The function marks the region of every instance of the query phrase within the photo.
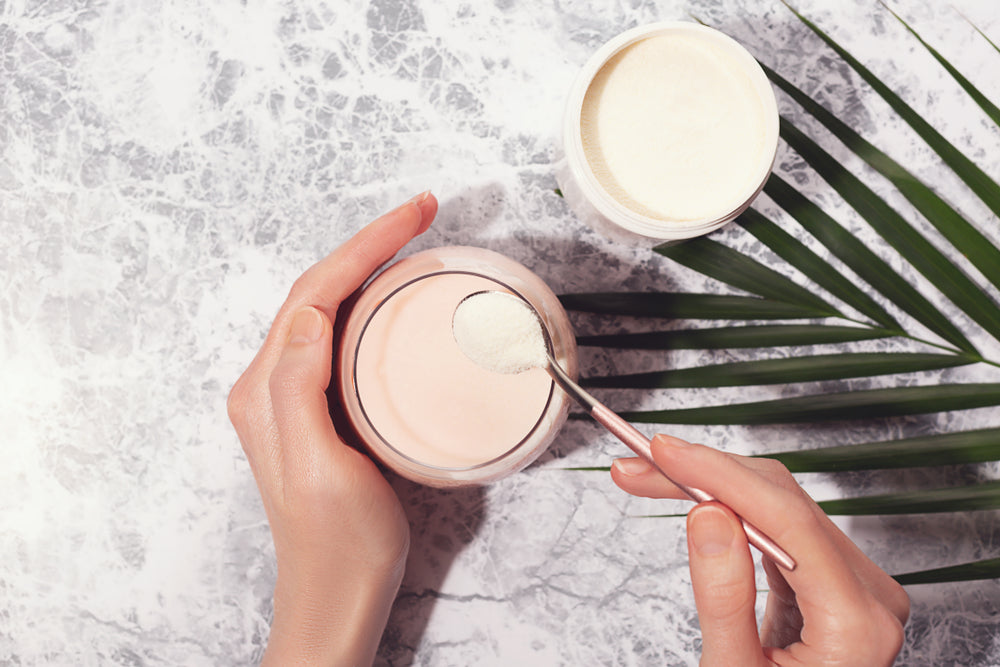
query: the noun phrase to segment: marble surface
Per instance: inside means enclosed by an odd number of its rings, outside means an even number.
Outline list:
[[[612,241],[578,222],[554,191],[561,103],[576,70],[603,41],[638,23],[695,16],[732,35],[766,63],[818,98],[942,191],[996,240],[998,222],[831,52],[778,1],[416,0],[237,2],[90,0],[0,0],[0,665],[231,665],[255,663],[266,644],[275,569],[269,532],[251,473],[225,415],[225,394],[252,357],[294,277],[380,212],[429,187],[442,200],[439,220],[408,251],[457,242],[500,250],[537,271],[558,292],[628,289],[721,290],[719,286],[654,257],[647,245]],[[623,448],[589,423],[569,423],[551,450],[527,471],[486,488],[444,493],[396,481],[414,528],[409,568],[378,657],[382,665],[696,665],[700,645],[680,521],[636,518],[685,506],[627,498],[601,473],[566,472],[566,465],[606,465]],[[1000,179],[1000,134],[900,25],[876,3],[800,0],[796,5],[828,30],[991,174]],[[911,587],[914,608],[900,665],[1000,665],[1000,583],[990,582]],[[999,541],[995,513],[842,520],[846,531],[886,570],[901,572],[996,556]],[[1000,42],[995,0],[890,1],[895,8],[996,102],[998,55],[962,15]],[[803,428],[682,427],[673,432],[743,453],[996,424],[996,410],[975,410],[883,424]],[[996,465],[957,470],[845,476],[802,475],[802,483],[817,499],[996,477]],[[894,257],[784,144],[775,168],[846,221],[885,257]],[[737,391],[607,392],[614,408],[692,405],[747,397]],[[585,374],[639,367],[641,357],[584,350]],[[852,166],[862,167],[781,94],[778,106]],[[745,355],[689,352],[668,357],[677,367]],[[943,373],[947,379],[996,381],[996,373],[975,367]],[[726,228],[717,237],[738,248],[753,245],[738,229]],[[877,190],[907,212],[906,204],[881,179],[870,177]],[[998,345],[969,327],[984,350],[998,358]],[[581,333],[609,324],[574,318]],[[754,396],[780,395],[792,389],[753,389]],[[760,209],[781,217],[764,197]]]

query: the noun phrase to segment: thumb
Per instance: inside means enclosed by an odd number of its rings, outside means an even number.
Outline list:
[[[330,415],[325,391],[331,379],[332,337],[332,324],[320,309],[306,306],[293,315],[281,354],[269,378],[269,387],[274,417],[280,440],[282,465],[286,474],[298,479],[313,478],[323,470],[320,458],[326,448],[316,446],[316,440],[337,439]]]
[[[745,535],[739,521],[729,509],[718,503],[710,502],[697,505],[687,516],[689,564],[703,642],[701,667],[717,667],[738,665],[750,667],[769,664],[763,655],[757,629],[754,606],[756,593],[753,562]]]

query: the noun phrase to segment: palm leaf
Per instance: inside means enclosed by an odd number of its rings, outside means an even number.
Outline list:
[[[904,20],[895,12],[880,0],[880,4],[894,16],[927,50],[942,66],[985,113],[992,119],[994,123],[1000,126],[1000,109],[984,95],[964,76],[953,66],[936,50],[931,46]]]
[[[580,381],[583,386],[605,388],[675,388],[745,386],[832,380],[890,374],[934,370],[972,363],[967,359],[953,355],[910,353],[843,353],[826,355],[806,356],[739,362],[653,372],[584,378]]]
[[[568,310],[610,315],[675,319],[757,319],[761,320],[778,319],[821,318],[826,316],[826,312],[794,304],[754,297],[724,295],[644,292],[640,293],[584,293],[559,296],[563,306]]]
[[[818,345],[877,339],[896,334],[882,329],[853,326],[798,324],[778,324],[648,332],[583,336],[577,338],[578,345],[627,349],[665,350],[678,349],[718,349]]]
[[[748,209],[738,218],[737,223],[776,253],[780,257],[796,268],[813,281],[857,310],[888,329],[901,333],[903,328],[885,309],[863,291],[853,282],[842,275],[805,245],[762,214],[753,209]]]
[[[653,249],[658,253],[703,274],[765,298],[800,306],[831,317],[841,315],[838,311],[812,292],[759,262],[708,238],[701,238],[678,245],[663,244]]]
[[[915,110],[837,43],[828,35],[798,12],[789,7],[800,20],[829,46],[869,84],[896,112],[941,158],[996,215],[1000,216],[1000,186],[942,135],[936,130]]]
[[[983,31],[960,12],[959,13],[973,28],[981,37],[983,37],[988,44],[993,47],[993,49],[1000,53],[1000,47],[989,38]]]
[[[975,362],[1000,368],[1000,361],[982,357],[966,332],[923,295],[928,289],[941,293],[985,331],[1000,341],[1000,307],[988,287],[981,286],[948,257],[960,252],[992,286],[1000,287],[1000,249],[941,195],[782,77],[765,67],[769,79],[901,193],[950,245],[938,248],[901,214],[791,122],[781,119],[781,137],[884,241],[891,258],[883,259],[843,225],[780,177],[772,174],[763,191],[838,261],[826,260],[774,221],[751,208],[737,222],[788,266],[778,267],[708,239],[655,248],[659,254],[753,296],[642,293],[570,295],[562,298],[568,309],[597,314],[653,318],[746,320],[746,324],[579,337],[579,344],[645,350],[763,348],[836,344],[893,336],[906,345],[939,348],[936,355],[920,350],[886,353],[809,354],[793,349],[763,360],[584,379],[590,387],[663,388],[741,386],[827,381],[941,369]],[[630,421],[663,424],[785,424],[892,418],[1000,406],[1000,383],[950,383],[851,390],[846,385],[834,391],[738,404],[621,413]],[[1000,460],[1000,427],[994,427],[810,450],[759,454],[779,460],[796,473],[972,464]],[[820,505],[830,514],[892,514],[1000,509],[1000,480],[975,486],[898,492],[868,497],[826,500]],[[797,11],[798,18],[841,56],[995,213],[1000,216],[1000,186],[867,69]],[[896,576],[903,584],[1000,577],[1000,558]],[[1000,116],[996,107],[904,21],[904,25],[995,123]],[[916,287],[905,278],[911,268],[923,277]],[[933,333],[931,337],[914,330],[915,322]],[[901,260],[909,266],[898,271],[889,264]],[[797,272],[813,285],[787,277]],[[787,319],[771,325],[758,320]]]
[[[762,65],[769,79],[819,121],[846,146],[891,182],[938,231],[995,285],[1000,286],[1000,250],[951,206],[904,167],[864,139],[856,132],[796,87],[772,70]]]
[[[953,324],[925,297],[855,236],[819,207],[774,173],[764,187],[764,192],[846,265],[872,287],[891,300],[896,305],[932,331],[961,350],[975,351],[974,347],[960,330]]]
[[[966,581],[1000,578],[1000,558],[993,558],[963,564],[894,575],[893,577],[900,585],[908,585]]]
[[[760,454],[761,458],[772,458],[782,462],[791,472],[831,472],[965,464],[1000,460],[1000,428],[988,428],[978,430],[938,434],[902,439],[808,450]]]
[[[838,446],[809,450],[795,450],[783,452],[759,454],[756,458],[771,458],[779,461],[794,473],[838,472],[883,469],[892,469],[970,464],[1000,460],[1000,428],[988,428],[978,430],[938,434],[894,440]],[[610,471],[610,466],[582,466],[565,469],[570,470]]]
[[[956,266],[870,188],[836,161],[831,155],[783,117],[781,123],[781,136],[794,149],[853,207],[857,210],[874,229],[915,268],[931,281],[941,292],[992,335],[1000,341],[1000,308]]]
[[[991,510],[1000,508],[1000,480],[971,486],[943,488],[928,490],[824,501],[817,503],[826,513],[834,515],[877,515]]]
[[[642,423],[673,424],[707,424],[747,425],[780,424],[885,418],[1000,405],[1000,383],[965,383],[904,387],[810,395],[756,402],[694,408],[624,412],[620,414],[627,420]]]

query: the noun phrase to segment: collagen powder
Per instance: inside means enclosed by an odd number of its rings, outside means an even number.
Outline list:
[[[518,296],[496,291],[485,291],[467,297],[458,305],[453,320],[453,328],[456,341],[462,352],[478,365],[497,373],[514,374],[535,368],[543,368],[547,365],[546,346],[541,326],[533,309]]]
[[[767,142],[768,110],[747,66],[733,51],[699,31],[688,30],[647,37],[629,45],[613,56],[594,77],[585,95],[579,122],[586,161],[602,188],[622,205],[644,216],[668,222],[682,222],[723,216],[744,204],[761,176],[761,164],[773,155],[774,146]]]

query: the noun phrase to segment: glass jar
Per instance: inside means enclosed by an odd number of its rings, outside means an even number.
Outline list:
[[[566,419],[570,399],[552,382],[544,369],[533,369],[512,376],[481,369],[460,351],[452,333],[452,316],[462,298],[487,289],[511,293],[523,298],[540,314],[550,354],[575,378],[578,369],[574,333],[558,298],[540,278],[518,262],[495,252],[473,247],[453,246],[426,250],[399,261],[382,272],[362,291],[347,317],[337,356],[337,382],[344,411],[357,435],[376,458],[404,477],[427,485],[443,487],[489,483],[520,470],[536,459],[553,440]]]
[[[562,121],[562,158],[555,167],[562,195],[577,216],[598,230],[620,240],[633,241],[641,237],[677,242],[709,233],[737,218],[760,193],[774,164],[779,134],[779,118],[775,97],[767,76],[752,55],[732,38],[712,28],[690,22],[674,21],[643,25],[617,35],[598,49],[580,70],[568,96]]]

